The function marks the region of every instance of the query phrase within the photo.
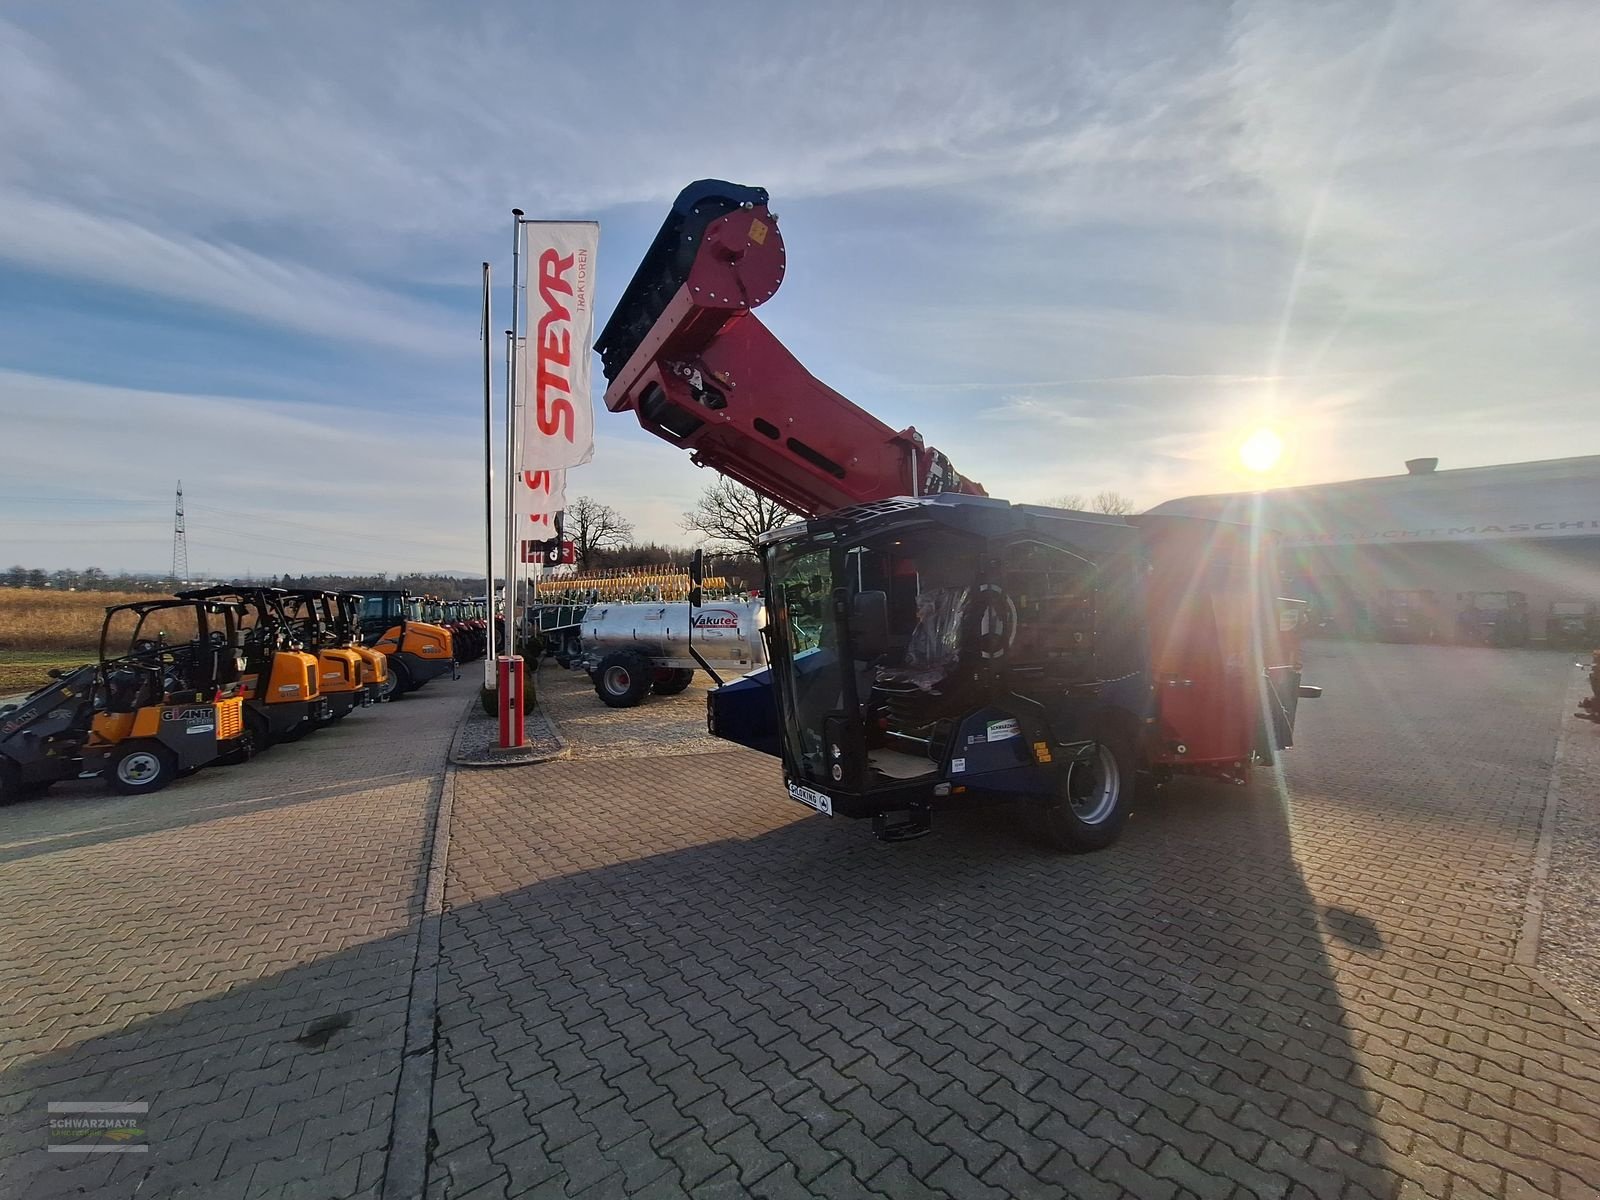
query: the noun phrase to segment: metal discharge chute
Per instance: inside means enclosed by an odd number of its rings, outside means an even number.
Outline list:
[[[604,402],[612,412],[633,411],[643,428],[690,452],[695,463],[724,473],[807,517],[891,496],[951,492],[984,495],[983,487],[959,475],[944,455],[926,444],[913,426],[897,432],[810,374],[752,312],[776,293],[787,269],[783,240],[765,190],[714,180],[692,183],[678,197],[596,343],[608,384]]]

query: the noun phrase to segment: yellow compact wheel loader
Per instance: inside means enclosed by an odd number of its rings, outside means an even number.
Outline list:
[[[236,643],[239,606],[214,601],[167,599],[108,607],[103,624],[99,662],[67,671],[51,671],[55,681],[0,712],[0,802],[41,794],[57,781],[100,776],[115,791],[126,794],[149,794],[242,748],[245,731],[240,684],[242,665]]]
[[[454,644],[449,630],[422,620],[421,601],[400,590],[363,592],[361,616],[362,639],[365,644],[384,653],[388,660],[387,699],[394,700],[446,673],[455,673]]]
[[[244,752],[229,761],[240,761],[281,741],[294,741],[316,728],[325,716],[327,707],[320,688],[320,665],[316,655],[307,651],[282,608],[282,588],[238,588],[225,585],[177,593],[181,598],[218,600],[239,605],[243,610],[238,641],[245,667],[240,687],[245,700],[246,740]]]

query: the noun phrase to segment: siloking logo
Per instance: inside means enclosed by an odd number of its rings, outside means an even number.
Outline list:
[[[695,615],[692,622],[694,627],[698,629],[739,629],[739,618],[737,614],[728,610],[714,610],[703,611]]]

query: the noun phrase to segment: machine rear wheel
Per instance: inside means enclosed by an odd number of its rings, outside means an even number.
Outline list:
[[[1119,732],[1107,731],[1100,733],[1096,746],[1081,759],[1068,763],[1059,771],[1056,794],[1039,809],[1040,825],[1046,840],[1057,849],[1073,853],[1103,849],[1117,840],[1132,808],[1135,790],[1135,760],[1131,745]]]
[[[667,696],[680,694],[691,685],[695,672],[691,669],[674,669],[659,674],[652,684],[652,690],[656,695]]]
[[[222,765],[239,765],[247,762],[270,747],[272,741],[269,721],[252,707],[246,706],[243,713],[244,731],[232,741],[233,749],[222,754],[216,761]]]
[[[637,706],[643,699],[651,684],[652,671],[644,656],[633,651],[616,651],[602,659],[594,676],[597,694],[606,705],[617,708]]]
[[[153,742],[136,742],[123,747],[112,761],[106,772],[107,781],[113,790],[122,794],[144,794],[159,791],[173,781],[178,775],[177,757],[165,747]]]

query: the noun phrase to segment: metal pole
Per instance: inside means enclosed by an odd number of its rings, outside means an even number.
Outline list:
[[[514,493],[508,482],[505,493],[506,530],[504,548],[507,557],[505,561],[505,596],[503,608],[504,636],[503,654],[514,652],[513,622],[514,592],[514,553],[517,548],[512,505]],[[514,465],[514,453],[509,441],[514,373],[515,338],[513,331],[508,329],[505,333],[506,341],[506,378],[508,443],[506,454],[508,473]]]
[[[484,447],[485,475],[484,486],[485,508],[485,574],[487,639],[484,672],[484,687],[493,690],[496,685],[495,661],[497,657],[493,605],[494,556],[494,505],[492,435],[493,431],[491,309],[491,265],[485,261],[482,265],[482,297],[481,338],[483,346]]]
[[[520,267],[523,211],[513,208],[513,237],[512,322],[508,346],[508,374],[506,438],[507,470],[506,505],[506,591],[505,610],[507,653],[515,653],[517,646],[515,633],[518,579],[520,574],[520,530],[517,524],[517,486],[519,482],[519,458],[517,406],[518,367],[516,350],[521,328],[520,296],[521,284]]]

